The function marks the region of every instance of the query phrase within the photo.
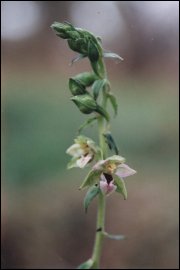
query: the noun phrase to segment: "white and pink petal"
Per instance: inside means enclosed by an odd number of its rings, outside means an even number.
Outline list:
[[[115,173],[118,177],[123,178],[133,175],[137,172],[136,171],[128,166],[129,165],[123,164],[122,164],[118,165],[118,166]]]
[[[66,153],[74,157],[79,157],[84,154],[84,151],[79,144],[73,144],[73,145],[69,147],[66,151]]]
[[[110,182],[108,185],[108,183],[104,181],[100,181],[100,188],[103,194],[108,195],[109,195],[115,191],[117,187],[115,187],[117,186],[112,183],[114,182]]]
[[[76,161],[77,167],[84,168],[93,157],[90,153],[89,155],[85,156],[80,157],[82,158],[77,159],[77,163]]]
[[[105,174],[101,174],[100,188],[103,194],[108,195],[109,195],[115,191],[117,187],[118,186],[114,185],[114,181],[111,181],[109,184],[107,181],[104,175]]]

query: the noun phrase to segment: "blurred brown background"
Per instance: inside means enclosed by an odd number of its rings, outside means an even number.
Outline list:
[[[120,154],[126,157],[128,164],[139,172],[135,176],[127,179],[128,197],[126,202],[117,194],[108,198],[107,207],[106,227],[108,232],[127,235],[127,240],[121,241],[105,240],[102,258],[102,268],[157,269],[178,269],[178,263],[178,79],[178,37],[179,26],[178,1],[44,1],[1,1],[2,61],[2,265],[2,269],[33,269],[60,268],[71,269],[87,259],[91,254],[95,230],[96,200],[90,207],[88,214],[84,214],[82,203],[85,192],[79,192],[78,187],[87,172],[76,169],[67,172],[66,167],[69,157],[64,153],[72,143],[77,129],[86,117],[81,114],[69,99],[68,78],[82,71],[91,70],[86,59],[70,67],[69,64],[74,55],[67,46],[66,42],[55,36],[50,27],[53,21],[68,21],[79,27],[85,28],[102,37],[104,48],[117,53],[123,57],[124,61],[118,64],[110,60],[106,60],[109,77],[119,104],[119,113],[117,118],[113,119],[112,130],[120,149]],[[85,134],[97,140],[96,127],[85,130]]]

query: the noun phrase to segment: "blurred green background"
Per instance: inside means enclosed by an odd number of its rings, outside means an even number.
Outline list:
[[[157,269],[178,269],[178,104],[178,60],[179,56],[178,43],[178,1],[34,1],[1,1],[2,25],[2,112],[2,226],[2,269],[38,269],[59,268],[72,269],[89,257],[92,250],[95,229],[96,209],[96,200],[91,205],[88,214],[84,214],[82,204],[85,192],[77,190],[88,170],[73,169],[67,172],[66,167],[69,157],[64,153],[71,144],[78,128],[85,119],[70,100],[70,93],[68,89],[68,78],[81,72],[91,70],[87,59],[70,67],[69,64],[74,55],[69,49],[64,41],[55,36],[50,27],[53,21],[69,21],[78,27],[86,28],[102,38],[105,49],[118,53],[125,59],[119,64],[106,59],[107,69],[114,93],[117,97],[119,106],[118,117],[112,120],[112,131],[119,147],[121,156],[126,157],[128,164],[138,172],[135,176],[126,179],[129,200],[125,201],[117,193],[107,198],[106,228],[108,232],[125,234],[128,240],[120,241],[105,240],[102,258],[102,268]],[[97,127],[85,129],[84,134],[97,140]]]

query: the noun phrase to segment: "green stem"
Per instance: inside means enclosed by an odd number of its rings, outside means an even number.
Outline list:
[[[98,122],[99,134],[99,144],[102,151],[102,155],[101,158],[104,159],[105,159],[106,146],[105,144],[104,135],[103,137],[104,129],[104,120],[102,116],[99,116]]]
[[[93,266],[94,269],[99,269],[100,257],[101,257],[102,243],[104,235],[103,234],[104,230],[105,216],[105,196],[101,193],[100,192],[98,199],[98,211],[97,220],[96,235],[94,247],[92,259],[94,263]]]
[[[93,264],[93,269],[99,269],[100,260],[102,248],[103,240],[104,236],[105,216],[105,195],[100,192],[98,198],[98,206],[96,230],[96,234],[93,252],[92,259],[94,263]],[[107,148],[104,136],[103,134],[105,130],[106,126],[106,122],[102,116],[99,116],[98,122],[99,134],[99,141],[100,147],[102,151],[102,159],[105,159],[107,154]],[[102,108],[106,109],[107,102],[107,98],[105,93],[103,93]],[[106,78],[106,71],[105,66],[103,60],[101,60],[102,72],[104,74],[104,78]]]

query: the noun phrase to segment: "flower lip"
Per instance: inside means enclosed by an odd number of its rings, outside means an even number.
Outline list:
[[[81,157],[82,158],[77,159],[77,162],[76,163],[78,167],[83,168],[89,163],[90,163],[93,158],[93,157],[90,153],[89,155],[87,154]]]
[[[100,188],[103,194],[107,195],[108,196],[112,193],[118,188],[116,187],[118,186],[114,185],[114,182],[112,176],[108,174],[104,173],[101,175]]]
[[[108,184],[109,186],[110,182],[112,182],[113,180],[113,179],[112,175],[105,173],[102,174],[105,176],[105,177]]]

